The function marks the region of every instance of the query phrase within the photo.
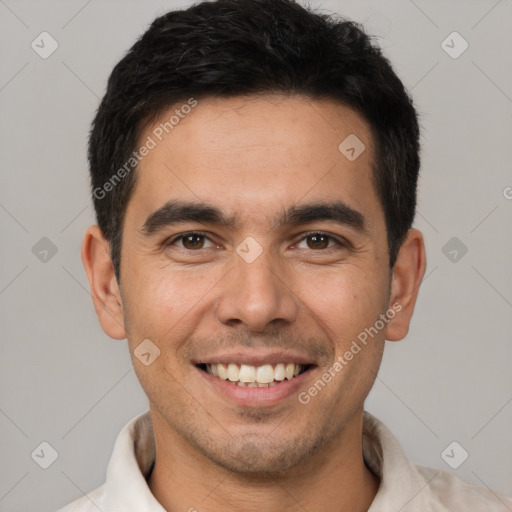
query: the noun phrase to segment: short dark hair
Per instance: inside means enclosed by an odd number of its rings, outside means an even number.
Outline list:
[[[227,97],[271,93],[302,94],[314,99],[333,99],[357,111],[369,123],[375,144],[374,183],[385,214],[390,267],[394,266],[399,249],[414,220],[417,182],[420,163],[418,119],[411,98],[378,46],[359,24],[335,15],[316,13],[292,0],[218,0],[194,5],[185,10],[172,11],[156,19],[114,68],[92,125],[88,154],[97,222],[109,244],[116,277],[120,281],[120,259],[124,213],[137,181],[135,151],[141,133],[148,124],[178,102],[214,96]],[[134,172],[126,165],[130,161]]]

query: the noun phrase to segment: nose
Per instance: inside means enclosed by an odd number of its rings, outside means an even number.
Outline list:
[[[228,275],[220,295],[216,301],[216,311],[217,319],[222,323],[231,327],[243,325],[245,329],[255,332],[261,332],[278,327],[284,327],[291,324],[296,320],[299,300],[292,290],[289,276],[281,262],[276,261],[277,257],[264,250],[256,260],[249,263],[237,255],[235,257],[235,266]]]

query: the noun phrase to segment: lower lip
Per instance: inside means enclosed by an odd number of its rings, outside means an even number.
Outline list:
[[[275,405],[294,394],[297,394],[298,389],[310,375],[315,367],[311,367],[298,376],[290,380],[284,380],[274,386],[266,387],[246,387],[237,385],[214,376],[196,366],[197,370],[208,385],[211,385],[214,391],[236,403],[237,405],[247,407],[262,407]]]

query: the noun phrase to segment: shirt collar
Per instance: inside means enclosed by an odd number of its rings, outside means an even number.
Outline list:
[[[405,512],[409,509],[424,510],[434,505],[439,505],[438,511],[445,510],[432,496],[431,492],[422,492],[429,484],[408,459],[397,441],[385,425],[366,410],[363,415],[363,456],[367,466],[380,480],[379,491],[367,512],[381,512],[385,510],[398,510]],[[132,419],[121,431],[115,443],[114,450],[107,469],[105,488],[105,497],[108,505],[107,509],[143,512],[166,512],[150,491],[147,481],[155,460],[155,443],[150,412],[146,411]]]
[[[420,474],[416,466],[410,462],[397,440],[384,424],[369,412],[365,411],[363,417],[363,457],[370,470],[380,478],[380,486],[368,512],[381,512],[385,510],[393,510],[404,512],[411,510],[434,510],[443,512],[447,509],[437,500],[428,487],[430,481]],[[438,474],[436,472],[432,479]]]
[[[147,481],[155,459],[155,441],[150,412],[146,411],[132,419],[120,432],[115,443],[114,448],[107,470],[105,488],[105,497],[108,504],[107,510],[118,510],[144,512],[166,512],[150,491]]]

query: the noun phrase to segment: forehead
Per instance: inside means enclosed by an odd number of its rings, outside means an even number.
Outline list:
[[[140,135],[139,144],[152,140],[155,145],[141,161],[137,169],[138,182],[128,209],[137,210],[140,215],[147,215],[171,199],[188,199],[221,205],[226,214],[253,217],[258,212],[267,220],[271,211],[281,211],[286,204],[317,200],[342,200],[363,210],[376,206],[376,195],[374,190],[372,168],[374,149],[370,128],[364,119],[353,110],[336,101],[312,99],[302,96],[276,95],[199,99],[193,108],[182,109],[177,104],[167,111]]]

